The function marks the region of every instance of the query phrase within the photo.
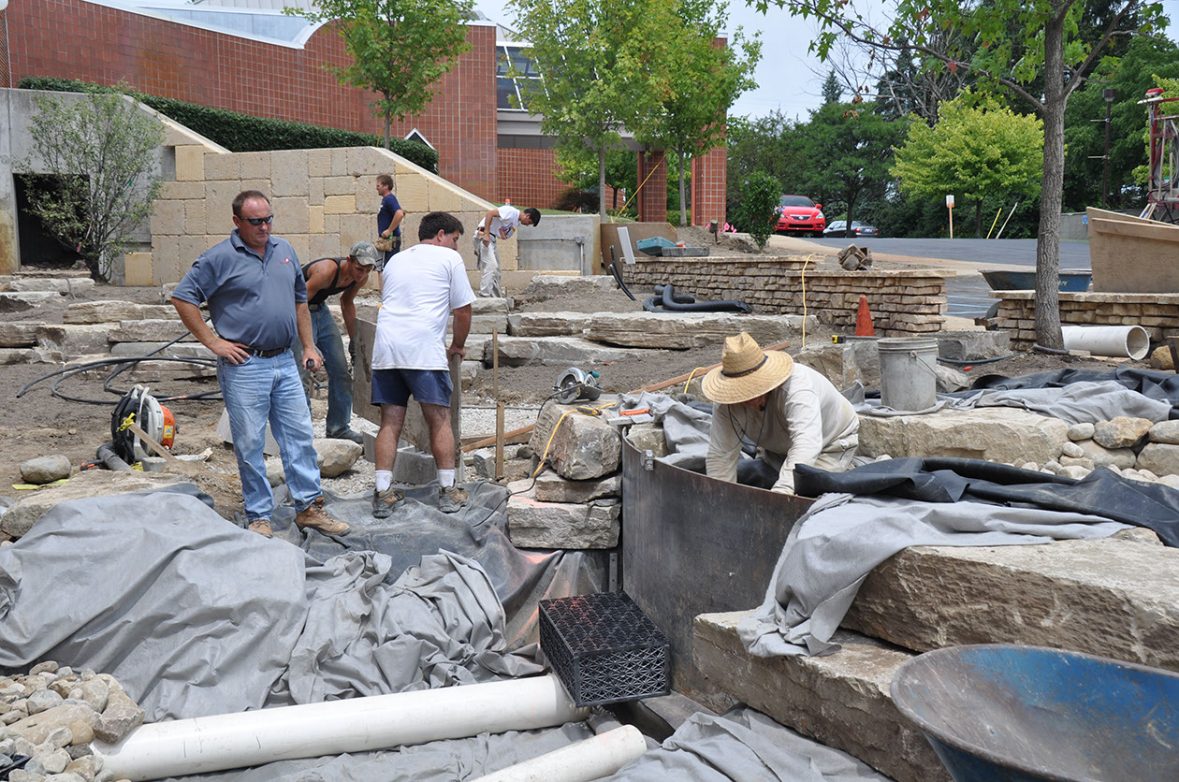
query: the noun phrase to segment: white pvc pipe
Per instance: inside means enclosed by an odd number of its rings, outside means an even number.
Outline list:
[[[1148,354],[1150,341],[1148,333],[1140,326],[1075,326],[1061,326],[1065,350],[1083,350],[1097,356],[1116,357],[1128,357],[1139,361]]]
[[[544,728],[585,719],[589,711],[574,706],[557,677],[549,676],[400,693],[147,724],[139,727],[115,746],[96,741],[92,746],[113,778],[140,781],[259,765],[279,760],[376,750],[487,733]]]
[[[646,751],[646,742],[639,730],[633,726],[627,725],[523,762],[479,778],[474,782],[584,782],[612,775]]]

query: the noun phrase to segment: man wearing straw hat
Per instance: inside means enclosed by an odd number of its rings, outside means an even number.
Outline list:
[[[794,494],[794,466],[801,464],[838,472],[850,468],[858,445],[858,418],[851,403],[822,375],[806,366],[796,365],[786,352],[765,352],[752,337],[743,332],[724,341],[721,366],[707,373],[702,382],[704,394],[715,403],[706,462],[707,476],[734,483],[735,481],[786,494]],[[744,439],[756,444],[759,459],[738,461]]]

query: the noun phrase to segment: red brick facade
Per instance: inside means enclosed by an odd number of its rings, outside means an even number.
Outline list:
[[[303,49],[269,44],[77,0],[18,0],[6,9],[13,84],[27,76],[49,76],[112,84],[123,82],[143,92],[246,113],[380,134],[381,122],[370,114],[371,93],[341,86],[323,65],[344,65],[348,58],[339,39],[328,27],[315,32]],[[415,127],[438,151],[440,174],[471,192],[494,201],[510,197],[514,203],[548,207],[567,186],[555,179],[551,150],[497,148],[494,25],[470,25],[467,37],[471,48],[435,87],[435,98],[422,114],[394,123],[393,132],[402,137]],[[717,211],[715,188],[710,184],[700,190],[705,200],[696,211],[710,216]],[[702,162],[705,181],[715,181],[714,151]],[[723,214],[724,150],[719,156],[720,210]]]

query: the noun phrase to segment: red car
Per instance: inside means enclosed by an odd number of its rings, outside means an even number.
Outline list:
[[[822,237],[826,226],[826,220],[821,210],[821,204],[816,204],[808,197],[797,195],[782,195],[776,211],[778,216],[775,232],[781,234],[797,233],[810,234],[816,237]]]

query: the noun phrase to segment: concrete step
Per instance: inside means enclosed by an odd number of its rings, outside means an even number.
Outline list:
[[[890,698],[889,687],[895,671],[913,654],[843,630],[833,638],[843,649],[829,656],[760,658],[747,654],[737,635],[736,626],[749,612],[702,614],[695,619],[693,631],[693,656],[696,667],[718,690],[762,712],[782,724],[827,745],[849,753],[898,782],[941,782],[951,779],[918,729],[902,717]]]
[[[914,547],[901,552],[874,569],[864,583],[841,626],[918,652],[959,644],[1010,642],[1064,648],[1179,671],[1179,550],[1162,546],[1148,530],[1132,530],[1132,538],[1059,541],[1047,544],[988,547]]]

